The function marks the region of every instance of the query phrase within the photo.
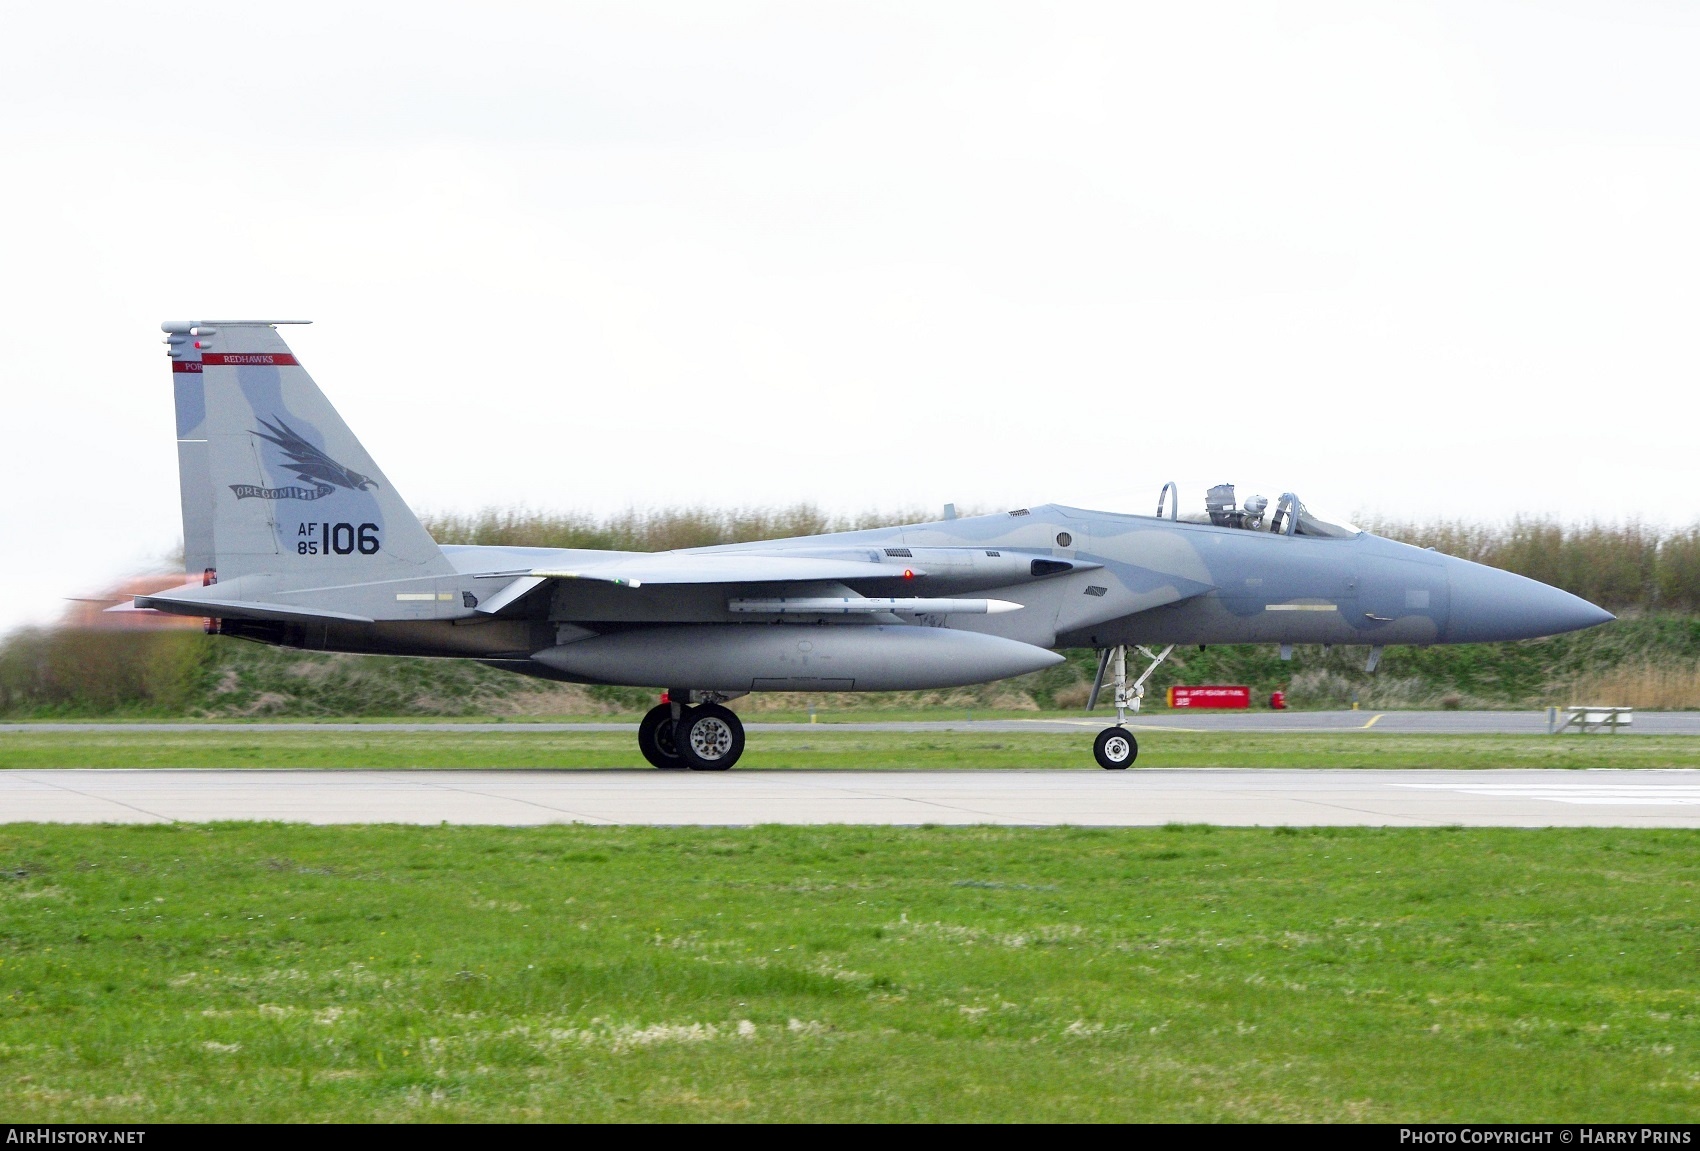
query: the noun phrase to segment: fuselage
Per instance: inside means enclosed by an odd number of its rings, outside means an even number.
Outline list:
[[[1050,505],[992,515],[692,550],[685,556],[756,555],[866,561],[850,578],[787,583],[784,596],[980,596],[1021,605],[1019,611],[926,618],[868,615],[756,617],[733,609],[734,601],[773,594],[773,584],[665,583],[634,585],[561,578],[500,616],[480,615],[472,605],[502,588],[515,571],[580,568],[630,553],[447,545],[441,550],[458,576],[439,578],[407,602],[410,618],[366,622],[226,620],[226,632],[293,646],[354,652],[481,658],[532,674],[592,682],[657,684],[656,663],[584,655],[599,650],[737,651],[807,634],[794,628],[879,628],[882,638],[929,626],[1047,648],[1156,644],[1310,643],[1384,645],[1516,640],[1593,626],[1613,617],[1585,600],[1532,580],[1366,533],[1332,536],[1292,535]],[[965,635],[947,652],[945,643],[908,645],[963,665],[954,682],[974,682],[1016,673],[992,657],[969,654]],[[889,646],[879,687],[900,686],[904,662],[927,661]],[[829,633],[847,651],[871,633]],[[796,676],[774,687],[807,688],[812,677]],[[844,686],[843,677],[818,677],[821,691]],[[545,652],[569,653],[554,661],[537,659]],[[726,684],[686,682],[682,686],[719,688]],[[732,673],[743,691],[752,677]]]

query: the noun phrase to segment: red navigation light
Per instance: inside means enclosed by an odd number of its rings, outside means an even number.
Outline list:
[[[903,573],[903,578],[907,580],[914,578],[914,572],[910,569],[905,569]]]

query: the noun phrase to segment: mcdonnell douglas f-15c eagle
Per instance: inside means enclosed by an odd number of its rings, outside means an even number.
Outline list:
[[[1211,490],[1206,515],[1181,518],[1170,484],[1152,517],[1048,506],[914,525],[653,554],[517,547],[438,546],[292,354],[272,322],[166,322],[172,364],[188,583],[178,589],[137,597],[132,607],[200,617],[221,634],[315,650],[472,658],[520,673],[581,683],[668,687],[639,727],[639,749],[655,767],[729,769],[744,749],[743,725],[724,702],[754,691],[901,691],[970,684],[1033,672],[1062,662],[1054,647],[1094,647],[1101,655],[1090,707],[1109,683],[1118,720],[1097,737],[1094,755],[1104,768],[1127,768],[1138,752],[1125,712],[1138,709],[1147,677],[1176,644],[1294,643],[1369,645],[1372,670],[1383,645],[1484,642],[1549,635],[1599,624],[1614,617],[1579,597],[1522,577],[1319,520],[1289,493],[1270,511],[1261,496],[1238,505],[1228,484]],[[1153,661],[1135,680],[1126,671],[1129,646]]]

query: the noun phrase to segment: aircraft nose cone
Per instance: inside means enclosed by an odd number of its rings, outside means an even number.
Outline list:
[[[1448,565],[1451,611],[1445,638],[1450,642],[1490,642],[1533,638],[1577,630],[1615,620],[1615,615],[1577,596],[1526,577],[1458,559]]]

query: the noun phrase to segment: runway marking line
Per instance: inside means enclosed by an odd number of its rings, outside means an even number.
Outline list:
[[[125,808],[161,821],[175,823],[179,821],[168,815],[143,808],[122,800],[77,789],[50,779],[41,779],[33,774],[20,774],[20,778],[43,784],[58,790],[102,803],[109,803],[115,806]]]
[[[1145,724],[1130,722],[1126,726],[1133,730],[1162,731],[1201,734],[1209,733],[1210,729],[1201,729],[1163,724]],[[1038,724],[1060,724],[1088,728],[1098,728],[1111,725],[1088,719],[1023,719],[1014,721]]]
[[[533,799],[505,796],[467,786],[459,786],[428,781],[424,786],[441,791],[472,795],[487,799],[536,807],[549,812],[571,816],[577,822],[609,824],[614,822],[602,817],[589,815],[565,808],[558,807]]]

